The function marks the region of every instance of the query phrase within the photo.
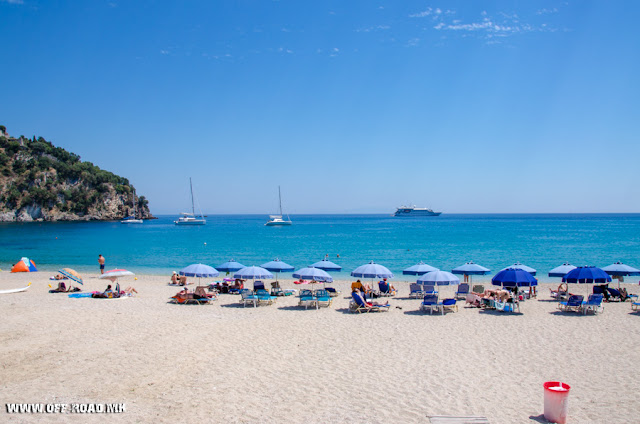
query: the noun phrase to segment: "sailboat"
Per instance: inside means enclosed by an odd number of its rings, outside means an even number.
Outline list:
[[[190,189],[192,208],[192,213],[183,212],[179,218],[173,222],[177,225],[203,225],[207,223],[201,212],[199,216],[196,216],[195,211],[193,193],[192,182],[190,177]]]
[[[137,215],[136,211],[135,190],[133,192],[133,215],[128,216],[124,218],[124,219],[120,221],[123,224],[142,224],[144,220],[140,219],[137,219],[136,216]]]
[[[279,193],[279,209],[280,215],[270,215],[268,221],[264,224],[267,226],[279,226],[292,225],[292,222],[287,214],[287,220],[283,219],[282,207],[280,186],[278,187]]]

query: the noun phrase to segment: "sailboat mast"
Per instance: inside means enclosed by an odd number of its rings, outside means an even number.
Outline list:
[[[193,196],[192,181],[191,176],[190,179],[190,189],[191,195],[192,209],[192,213],[194,217],[195,215],[194,200]]]
[[[281,190],[279,185],[279,211],[281,216],[282,216],[282,212],[281,195]]]

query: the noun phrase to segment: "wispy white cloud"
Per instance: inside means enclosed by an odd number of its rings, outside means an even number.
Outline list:
[[[20,5],[24,4],[24,0],[0,0],[0,2],[4,2],[10,4],[15,4]]]
[[[482,11],[478,19],[471,22],[465,22],[460,19],[451,19],[441,15],[436,21],[437,22],[432,28],[439,31],[450,31],[462,34],[479,36],[488,39],[492,39],[536,31],[543,32],[551,32],[555,30],[546,24],[542,24],[537,26],[523,22],[516,13],[498,12],[496,17],[491,17],[487,11]]]
[[[355,32],[367,32],[380,31],[389,30],[391,27],[388,25],[379,25],[375,26],[356,29]]]
[[[535,13],[538,15],[543,15],[554,14],[558,12],[558,9],[556,8],[549,9],[543,8],[544,9],[540,9]]]
[[[170,52],[167,50],[162,49],[161,51],[160,49],[160,54],[164,55],[168,55]]]

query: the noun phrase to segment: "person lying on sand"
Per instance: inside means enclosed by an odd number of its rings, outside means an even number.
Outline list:
[[[137,294],[138,292],[136,289],[130,286],[122,290],[120,294],[123,295],[123,294],[125,295],[132,296],[134,292],[135,293]]]

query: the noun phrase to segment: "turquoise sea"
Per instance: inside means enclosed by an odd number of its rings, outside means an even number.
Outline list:
[[[421,261],[447,271],[470,260],[496,271],[517,261],[537,269],[540,281],[555,281],[546,277],[548,270],[567,261],[575,265],[605,266],[618,261],[640,268],[640,214],[444,214],[440,217],[422,218],[396,218],[386,215],[291,215],[294,225],[287,227],[265,227],[266,215],[243,215],[209,216],[206,226],[177,226],[173,224],[174,216],[163,216],[140,225],[125,225],[115,222],[0,223],[0,268],[7,270],[24,255],[33,259],[41,271],[54,271],[61,265],[84,271],[98,272],[97,258],[100,253],[106,257],[107,269],[125,268],[138,273],[167,274],[193,263],[200,262],[214,266],[233,258],[246,265],[259,265],[278,257],[297,269],[322,259],[327,254],[331,260],[344,267],[341,273],[333,273],[334,277],[346,278],[351,270],[372,260],[389,267],[401,281],[411,279],[401,275],[401,270]]]

